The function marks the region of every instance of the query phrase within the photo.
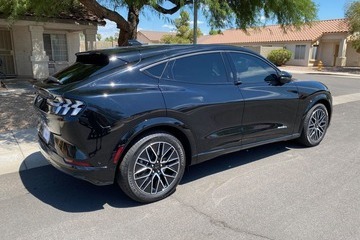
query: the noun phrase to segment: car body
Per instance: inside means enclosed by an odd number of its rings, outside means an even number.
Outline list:
[[[77,53],[77,63],[34,86],[37,92],[34,104],[39,116],[39,141],[42,152],[52,165],[67,173],[98,185],[112,184],[117,181],[122,189],[131,197],[137,201],[148,202],[159,200],[171,194],[180,180],[186,165],[196,164],[221,155],[264,144],[299,138],[304,145],[315,146],[322,140],[329,124],[332,111],[332,97],[327,87],[319,82],[293,80],[290,74],[281,71],[268,60],[245,48],[219,45],[159,45],[128,47]],[[141,184],[136,178],[148,179]]]

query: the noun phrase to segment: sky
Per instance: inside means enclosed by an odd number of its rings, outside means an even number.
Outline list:
[[[147,30],[167,32],[173,31],[174,27],[169,20],[179,18],[179,11],[173,15],[167,16],[167,19],[163,17],[159,17],[159,15],[148,9],[144,9],[140,16],[140,22],[137,30]],[[345,6],[352,0],[313,0],[318,7],[318,19],[321,20],[344,18]],[[104,39],[109,36],[114,36],[115,33],[119,31],[116,27],[116,24],[106,19],[107,23],[105,27],[99,27],[98,31]],[[210,27],[207,23],[206,18],[202,15],[200,9],[198,19],[198,26],[205,35],[210,31]],[[126,18],[127,14],[126,9],[120,9],[120,14]],[[191,18],[192,18],[191,10],[188,6],[186,9],[190,14]]]

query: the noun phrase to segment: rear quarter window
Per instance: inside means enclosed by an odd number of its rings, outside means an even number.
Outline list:
[[[149,75],[154,77],[159,78],[161,77],[163,73],[167,62],[163,62],[165,63],[161,63],[146,69],[145,71],[144,69],[144,73],[148,74]]]

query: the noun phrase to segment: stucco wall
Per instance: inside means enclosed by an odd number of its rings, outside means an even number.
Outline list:
[[[292,52],[292,56],[290,60],[285,64],[289,65],[302,66],[307,66],[309,65],[310,55],[310,48],[312,47],[311,43],[307,42],[297,42],[295,43],[287,43],[285,46],[285,48]],[[305,55],[304,59],[295,59],[295,51],[296,45],[305,45]]]
[[[356,52],[356,51],[352,46],[351,42],[349,42],[347,46],[346,56],[347,56],[346,62],[346,66],[354,67],[355,66],[359,67],[360,65],[360,54]]]
[[[258,45],[254,44],[248,45],[241,45],[252,50],[259,53],[265,57],[266,57],[271,50],[285,48],[291,51],[292,52],[292,56],[290,60],[286,63],[287,65],[308,66],[310,58],[310,50],[312,46],[310,42],[296,42],[292,43],[286,42],[288,43],[259,43]],[[295,55],[295,51],[296,45],[306,45],[305,54],[305,59],[301,60],[294,59]],[[259,47],[262,46],[261,48]]]
[[[17,75],[21,76],[25,76],[29,77],[32,76],[32,67],[30,59],[32,50],[30,32],[28,27],[26,26],[13,26],[12,28],[12,32],[14,48],[14,57],[15,67],[17,71]]]
[[[75,62],[76,61],[76,57],[75,54],[80,51],[80,32],[68,32],[67,35],[68,48],[68,52],[69,64],[71,64]]]
[[[76,61],[76,57],[75,54],[80,51],[80,33],[83,32],[88,40],[88,45],[90,50],[95,41],[95,37],[97,30],[97,26],[90,24],[79,24],[67,22],[39,22],[21,20],[17,21],[11,26],[10,31],[13,49],[12,54],[14,58],[13,63],[14,61],[15,74],[19,76],[38,78],[48,75],[48,70],[52,73],[70,65]],[[43,36],[44,33],[55,34],[65,34],[67,43],[68,61],[64,61],[52,63],[49,64],[48,57],[44,55]],[[0,19],[0,28],[8,29],[8,23],[4,19]]]

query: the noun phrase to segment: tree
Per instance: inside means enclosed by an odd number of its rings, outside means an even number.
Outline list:
[[[184,44],[193,43],[193,29],[190,28],[190,17],[188,12],[182,10],[180,13],[180,18],[177,18],[175,21],[176,35],[171,35],[169,34],[162,37],[161,41],[168,44],[171,43],[175,43]],[[197,35],[201,37],[202,33],[199,28],[198,30],[197,28]]]
[[[176,12],[185,5],[192,5],[194,0],[64,0],[60,1],[56,0],[0,0],[0,11],[8,15],[10,19],[14,19],[18,16],[27,11],[31,11],[40,16],[54,14],[56,15],[64,9],[73,8],[81,3],[85,8],[100,18],[109,20],[115,22],[120,30],[118,42],[118,46],[127,45],[129,39],[135,39],[137,35],[137,29],[139,22],[139,14],[146,9],[150,9],[159,14],[159,16],[163,14],[168,15]],[[315,19],[317,10],[315,3],[311,0],[258,0],[254,1],[244,0],[221,0],[196,0],[201,6],[204,15],[206,16],[211,27],[216,28],[224,28],[236,26],[243,29],[261,24],[261,17],[264,16],[268,19],[275,21],[284,27],[291,24],[298,26],[304,23],[308,23]],[[128,9],[127,19],[118,12],[121,9]]]
[[[348,20],[349,24],[350,32],[352,35],[350,40],[351,40],[353,48],[355,48],[358,53],[360,53],[360,1],[354,1],[348,5],[346,10],[345,15]]]
[[[216,30],[212,28],[209,32],[209,35],[213,35],[222,34],[222,31],[220,29]]]
[[[112,36],[108,37],[107,38],[106,36],[105,41],[112,42],[114,41],[114,37]]]
[[[107,37],[106,36],[105,41],[110,42],[111,42],[111,46],[114,47],[114,42],[118,42],[116,41],[118,40],[116,36],[115,37],[113,36],[109,36],[111,37]]]
[[[96,34],[97,41],[101,41],[102,37],[102,35],[98,33],[99,34]]]

